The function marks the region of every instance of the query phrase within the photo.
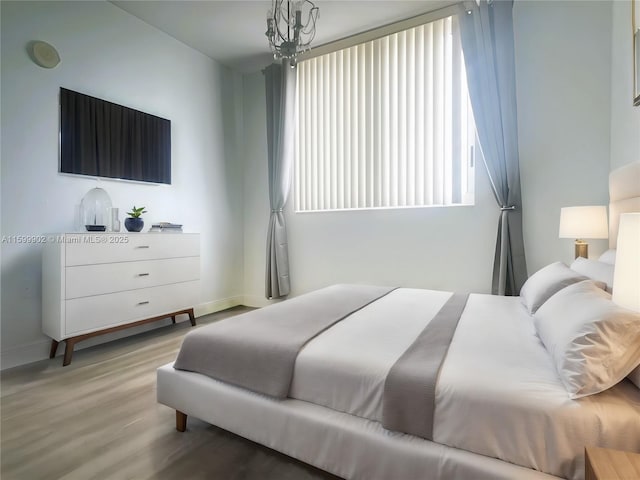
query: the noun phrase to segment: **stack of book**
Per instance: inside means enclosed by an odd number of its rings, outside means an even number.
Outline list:
[[[178,233],[182,233],[182,224],[175,224],[168,222],[162,222],[153,224],[149,231],[152,232],[161,232]]]

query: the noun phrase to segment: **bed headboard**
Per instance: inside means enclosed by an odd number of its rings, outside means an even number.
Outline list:
[[[640,212],[640,161],[638,161],[619,168],[611,172],[609,176],[609,193],[610,197],[609,212],[609,248],[616,248],[620,213]]]

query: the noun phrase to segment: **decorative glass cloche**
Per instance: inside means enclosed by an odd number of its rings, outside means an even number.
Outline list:
[[[90,190],[83,198],[81,202],[81,218],[87,231],[105,231],[109,220],[109,210],[112,206],[111,200],[106,191],[97,187]]]

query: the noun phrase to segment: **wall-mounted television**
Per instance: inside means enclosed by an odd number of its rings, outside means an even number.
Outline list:
[[[74,174],[165,184],[171,184],[171,124],[169,120],[67,89],[60,88],[60,172]]]

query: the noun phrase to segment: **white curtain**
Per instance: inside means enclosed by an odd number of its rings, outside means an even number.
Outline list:
[[[296,138],[295,207],[298,211],[461,204],[473,202],[473,180],[468,161],[475,134],[466,85],[457,18],[448,17],[421,26],[301,62],[298,66],[298,110]]]
[[[519,167],[514,45],[512,12],[513,0],[495,1],[479,0],[465,3],[466,12],[461,15],[461,36],[467,75],[467,81],[481,148],[495,197],[501,210],[499,219],[494,262],[492,289],[493,294],[517,295],[527,278],[527,273],[522,230],[522,208]]]
[[[295,85],[296,81],[295,70],[289,66],[288,61],[283,61],[282,65],[274,63],[265,69],[266,104],[267,110],[267,132],[270,215],[267,237],[265,296],[270,299],[284,297],[290,293],[290,285],[287,232],[283,209],[286,204],[291,184],[291,172],[293,164],[293,148],[295,124]]]

